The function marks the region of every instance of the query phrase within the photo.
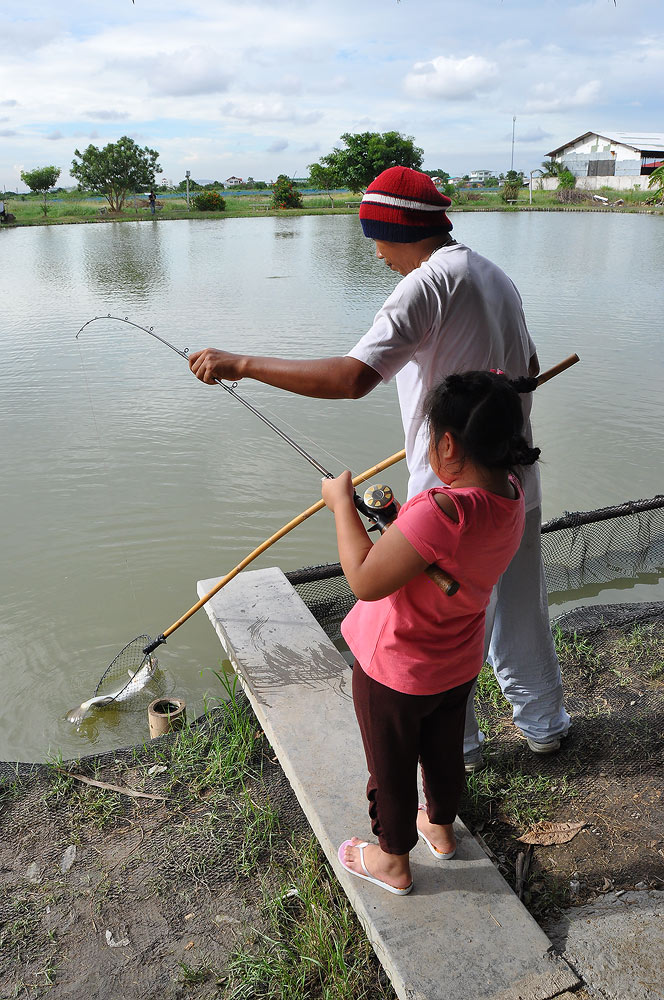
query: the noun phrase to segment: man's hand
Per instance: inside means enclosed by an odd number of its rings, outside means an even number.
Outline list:
[[[351,504],[354,510],[353,493],[354,490],[350,471],[347,470],[338,477],[334,478],[324,478],[322,481],[322,496],[325,503],[333,513],[339,505],[343,505],[345,500],[350,500]]]
[[[230,381],[238,381],[242,378],[241,367],[244,356],[210,348],[188,355],[189,369],[202,381],[208,384],[214,384],[216,379],[224,379]]]

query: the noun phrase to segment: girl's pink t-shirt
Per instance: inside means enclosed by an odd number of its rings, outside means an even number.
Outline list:
[[[343,621],[341,631],[354,656],[369,676],[394,690],[407,694],[428,695],[451,689],[475,677],[482,667],[484,648],[484,618],[492,589],[518,549],[524,527],[524,498],[517,479],[509,477],[517,492],[517,499],[504,498],[481,488],[433,488],[416,495],[401,508],[392,530],[399,530],[428,564],[437,564],[461,584],[455,596],[448,597],[423,573],[384,599],[372,602],[359,600]],[[444,491],[455,504],[459,520],[456,524],[438,505],[433,496]]]

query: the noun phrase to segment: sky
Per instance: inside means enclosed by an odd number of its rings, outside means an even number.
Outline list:
[[[664,5],[656,0],[335,0],[199,0],[190,4],[176,0],[4,0],[0,21],[0,186],[25,191],[19,171],[52,164],[61,168],[60,185],[73,185],[69,170],[75,149],[106,145],[124,135],[159,151],[163,178],[177,184],[189,169],[194,180],[224,180],[232,175],[271,182],[279,173],[306,177],[308,166],[339,144],[343,132],[399,131],[424,149],[423,168],[461,175],[480,168],[504,173],[511,166],[526,173],[538,167],[549,151],[588,131],[664,132]]]

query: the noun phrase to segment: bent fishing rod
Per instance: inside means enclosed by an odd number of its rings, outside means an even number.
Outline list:
[[[353,497],[356,509],[372,522],[372,530],[385,531],[396,516],[398,509],[390,487],[377,486],[368,490],[362,498],[354,491]],[[321,474],[325,478],[335,478],[333,474],[323,466],[309,453],[244,397],[235,391],[238,383],[234,382],[230,385],[215,377],[215,383],[220,386],[236,400],[240,402],[288,444]],[[77,340],[85,327],[98,320],[109,319],[121,322],[147,333],[169,348],[188,362],[188,349],[181,350],[154,332],[153,327],[147,328],[126,318],[106,314],[106,316],[96,317],[86,322],[75,335]]]

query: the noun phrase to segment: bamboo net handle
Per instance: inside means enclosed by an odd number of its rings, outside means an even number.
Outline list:
[[[565,359],[541,374],[537,378],[537,388],[541,385],[578,362],[580,359],[578,354],[574,353]]]
[[[267,539],[240,562],[188,611],[163,633],[164,639],[169,636],[184,623],[248,565],[276,542],[304,521],[323,508],[325,504],[321,499],[282,527],[279,531]],[[353,485],[356,486],[405,458],[405,450],[403,449],[357,476],[353,480]]]

